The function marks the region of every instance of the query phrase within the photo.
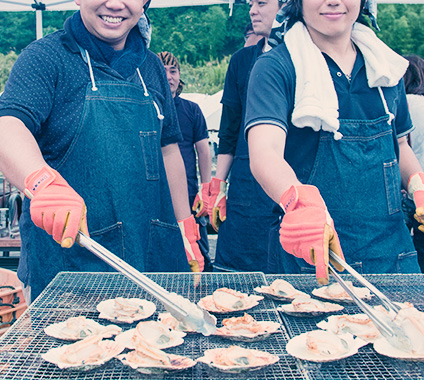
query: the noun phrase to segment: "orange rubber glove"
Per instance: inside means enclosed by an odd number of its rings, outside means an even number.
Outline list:
[[[204,260],[203,256],[200,251],[197,241],[201,238],[200,236],[199,227],[196,222],[193,215],[178,222],[182,235],[185,249],[188,261],[192,272],[202,272],[204,268]]]
[[[197,219],[199,217],[208,215],[209,195],[209,193],[210,183],[203,183],[199,185],[199,190],[195,198],[192,208],[193,211],[197,211],[196,215]]]
[[[210,222],[215,231],[219,231],[220,224],[226,220],[226,188],[227,182],[217,178],[213,177],[210,184],[210,188],[209,211],[208,210]]]
[[[344,259],[337,233],[335,230],[333,221],[328,212],[325,203],[320,194],[319,190],[315,186],[307,185],[291,186],[281,197],[280,205],[285,212],[281,225],[280,232],[280,241],[284,250],[297,257],[302,258],[308,263],[316,266],[316,275],[318,283],[325,285],[328,281],[329,248],[339,256]],[[331,263],[340,271],[344,270],[341,266],[333,262]]]
[[[408,185],[408,192],[409,196],[413,199],[416,207],[414,218],[421,224],[418,228],[420,231],[424,232],[424,225],[423,227],[424,221],[424,173],[420,172],[414,174],[409,178]]]
[[[35,225],[45,230],[57,242],[64,248],[70,248],[74,243],[79,230],[88,235],[88,231],[86,217],[86,208],[83,199],[75,192],[58,172],[46,165],[27,176],[25,180],[25,188],[24,192],[27,197],[31,199],[30,208],[31,218]]]

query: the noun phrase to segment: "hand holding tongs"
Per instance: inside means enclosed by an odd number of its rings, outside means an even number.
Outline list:
[[[216,328],[216,318],[211,315],[205,310],[201,309],[196,305],[186,300],[190,304],[185,311],[181,305],[172,300],[169,292],[125,262],[95,241],[79,231],[77,238],[78,243],[87,249],[112,267],[116,270],[121,273],[140,286],[150,294],[156,298],[164,305],[165,309],[169,312],[178,320],[188,327],[207,336],[215,332]]]
[[[389,315],[386,319],[382,313],[380,317],[376,315],[376,310],[371,307],[360,298],[355,293],[345,282],[331,265],[329,265],[329,270],[336,280],[341,286],[361,309],[373,322],[382,335],[394,346],[405,351],[410,351],[412,347],[409,339],[405,334],[393,320],[401,308],[388,299],[387,297],[343,260],[332,251],[330,249],[329,253],[331,258],[340,265],[360,283],[375,294],[389,314]]]

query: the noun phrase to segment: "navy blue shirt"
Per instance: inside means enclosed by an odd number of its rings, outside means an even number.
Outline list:
[[[285,44],[283,43],[268,53],[259,57],[251,73],[248,90],[246,117],[245,122],[246,129],[245,133],[247,139],[249,129],[255,125],[264,124],[270,124],[278,126],[285,130],[287,134],[285,153],[285,158],[295,172],[298,178],[302,183],[306,183],[314,163],[319,141],[319,134],[311,128],[297,128],[290,122],[294,106],[296,76],[294,67]],[[385,114],[384,107],[377,88],[369,88],[367,81],[363,56],[357,48],[358,54],[352,71],[350,83],[336,63],[328,56],[324,54],[337,93],[339,105],[339,119],[371,120],[379,118]],[[394,148],[399,159],[397,139],[408,134],[413,129],[407,106],[404,84],[402,79],[396,86],[382,88],[389,110],[396,116],[391,125],[394,131]]]
[[[183,136],[183,140],[178,143],[185,166],[187,178],[189,196],[191,197],[196,195],[198,191],[198,185],[196,159],[196,155],[194,145],[197,142],[208,138],[208,134],[206,122],[202,112],[198,104],[182,98],[177,95],[174,99],[180,127]]]
[[[58,31],[32,43],[22,51],[12,69],[3,94],[0,99],[0,116],[13,116],[21,120],[36,138],[45,159],[50,166],[57,167],[71,143],[81,120],[85,98],[86,89],[91,83],[88,66],[82,58],[78,47],[72,35],[65,24],[65,30]],[[162,146],[181,141],[182,137],[179,128],[173,100],[163,65],[157,56],[148,50],[147,56],[139,69],[149,92],[153,97],[158,105],[164,117],[161,141]],[[136,72],[128,78],[124,78],[114,70],[104,64],[92,61],[94,79],[100,81],[107,81],[126,80],[142,85]]]
[[[244,118],[247,93],[248,79],[253,65],[257,58],[262,52],[265,40],[263,38],[258,44],[240,49],[232,55],[226,75],[223,96],[221,100],[223,107],[219,131],[219,154],[230,154],[235,155],[237,143],[241,126],[244,125]]]

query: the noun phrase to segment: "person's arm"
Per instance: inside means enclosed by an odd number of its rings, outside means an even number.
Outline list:
[[[401,174],[402,186],[407,190],[409,195],[414,201],[416,210],[414,217],[421,224],[418,228],[424,233],[424,175],[423,170],[411,147],[409,145],[406,136],[398,139],[399,145],[399,166]]]
[[[209,183],[211,179],[211,157],[208,138],[199,141],[195,143],[197,153],[199,170],[200,174],[201,183]]]
[[[193,272],[202,272],[204,268],[204,260],[197,243],[200,238],[199,228],[190,210],[186,175],[184,163],[177,143],[162,146],[162,151],[166,173],[171,195],[174,212],[182,235],[185,250],[190,267]]]
[[[22,121],[12,116],[4,116],[0,118],[0,170],[10,182],[20,190],[23,191],[25,187],[25,179],[29,174],[46,165],[37,143],[30,131],[26,127]]]
[[[219,154],[217,157],[217,163],[215,177],[223,181],[226,181],[228,176],[231,169],[234,158],[235,157],[231,154]]]
[[[162,151],[166,173],[171,195],[174,212],[177,220],[187,219],[191,214],[188,199],[188,192],[186,175],[184,163],[177,143],[173,143],[162,147]]]
[[[407,189],[409,178],[414,174],[418,172],[424,172],[421,166],[412,149],[409,145],[407,141],[407,137],[405,136],[398,139],[399,147],[399,166],[401,174],[402,182],[402,187]]]
[[[286,132],[279,126],[262,124],[263,125],[257,125],[251,128],[248,133],[248,141],[250,162],[250,166],[252,173],[264,190],[276,203],[280,203],[280,199],[283,193],[291,186],[301,185],[293,170],[284,159],[284,153],[286,138]]]
[[[31,218],[35,225],[43,229],[49,234],[64,248],[70,248],[74,243],[79,230],[88,235],[86,216],[86,208],[83,200],[68,184],[59,173],[48,166],[45,161],[34,137],[21,120],[10,116],[5,116],[0,118],[0,165],[0,169],[10,182],[25,193],[31,200],[30,212]]]

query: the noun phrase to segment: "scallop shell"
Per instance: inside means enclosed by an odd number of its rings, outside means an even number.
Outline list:
[[[158,322],[159,322],[167,326],[173,330],[178,331],[180,331],[188,333],[196,332],[196,331],[186,326],[182,322],[178,321],[175,317],[173,317],[171,313],[165,312],[167,313],[159,313],[158,318]]]
[[[365,314],[361,314],[349,315],[345,314],[343,315],[336,315],[328,317],[326,321],[322,321],[317,324],[318,327],[325,330],[329,330],[337,334],[349,333],[354,335],[362,339],[367,342],[375,342],[381,335],[379,331],[369,317]]]
[[[249,314],[245,313],[243,317],[234,317],[222,320],[223,327],[217,328],[215,335],[221,336],[221,337],[236,341],[251,342],[264,340],[279,329],[280,325],[279,323],[270,321],[257,321],[251,316]]]
[[[299,317],[314,317],[321,316],[326,314],[340,311],[344,309],[344,307],[340,305],[327,302],[323,302],[315,299],[307,298],[295,298],[291,304],[282,305],[276,309],[288,315]]]
[[[408,352],[399,349],[393,346],[383,337],[374,342],[373,346],[376,352],[382,355],[389,357],[403,360],[414,361],[424,361],[424,354]]]
[[[184,342],[183,336],[185,338],[186,333],[179,331],[172,330],[167,326],[159,322],[153,321],[149,321],[145,322],[139,322],[136,327],[136,328],[128,330],[116,336],[115,341],[116,341],[127,348],[135,350],[140,339],[144,341],[151,346],[159,349],[163,349],[180,345]]]
[[[374,343],[374,347],[376,351],[383,355],[405,360],[424,361],[424,313],[415,308],[411,303],[405,303],[399,312],[394,316],[393,321],[405,336],[405,339],[400,340],[401,349],[395,347],[383,337]],[[393,316],[387,315],[387,312],[380,312],[380,316],[384,321],[384,317],[391,320]]]
[[[351,334],[336,335],[330,331],[324,330],[314,330],[309,332],[301,334],[289,340],[286,346],[286,349],[289,354],[299,359],[316,362],[330,362],[346,358],[357,353],[359,348],[367,343],[358,338],[354,338]]]
[[[61,369],[70,368],[82,370],[86,371],[100,366],[121,353],[124,349],[124,347],[118,343],[112,340],[102,340],[102,337],[98,336],[91,336],[75,343],[59,347],[53,348],[40,356],[45,360],[56,365]]]
[[[118,298],[102,301],[97,305],[97,309],[100,313],[99,318],[101,318],[113,321],[117,323],[132,323],[136,321],[148,318],[156,311],[156,307],[154,303],[144,299],[116,297]]]
[[[221,313],[226,313],[230,312],[247,310],[252,308],[258,304],[260,300],[263,300],[264,296],[250,295],[231,289],[225,288],[221,288],[216,290],[213,294],[205,297],[199,300],[198,306],[210,312]]]
[[[109,338],[120,333],[122,329],[115,325],[104,326],[91,319],[82,316],[70,318],[62,322],[52,324],[44,328],[46,334],[55,338],[64,340],[73,341],[80,340],[93,335],[100,335],[104,338]]]
[[[123,355],[119,355],[118,358],[124,365],[127,365],[136,370],[142,373],[148,374],[157,373],[165,373],[184,370],[193,367],[196,363],[195,361],[189,358],[177,355],[169,354],[156,348],[150,346],[144,342],[139,342],[136,350]]]
[[[293,287],[290,283],[284,280],[280,279],[276,279],[270,286],[263,286],[254,288],[255,291],[264,295],[274,300],[283,301],[290,301],[294,299],[300,297],[307,298],[311,297],[306,293],[302,292]]]
[[[280,360],[278,356],[262,351],[244,348],[237,346],[231,346],[227,348],[219,348],[207,350],[204,352],[204,356],[197,359],[197,361],[207,364],[209,366],[222,372],[231,373],[241,373],[241,372],[258,370],[264,367],[274,364]]]
[[[312,292],[313,295],[322,299],[334,301],[334,302],[349,303],[349,304],[354,303],[353,299],[346,293],[339,283],[333,283],[333,284],[314,289]],[[354,287],[351,281],[345,281],[348,286],[354,291],[356,295],[362,299],[370,300],[372,296],[369,289],[362,287]]]

